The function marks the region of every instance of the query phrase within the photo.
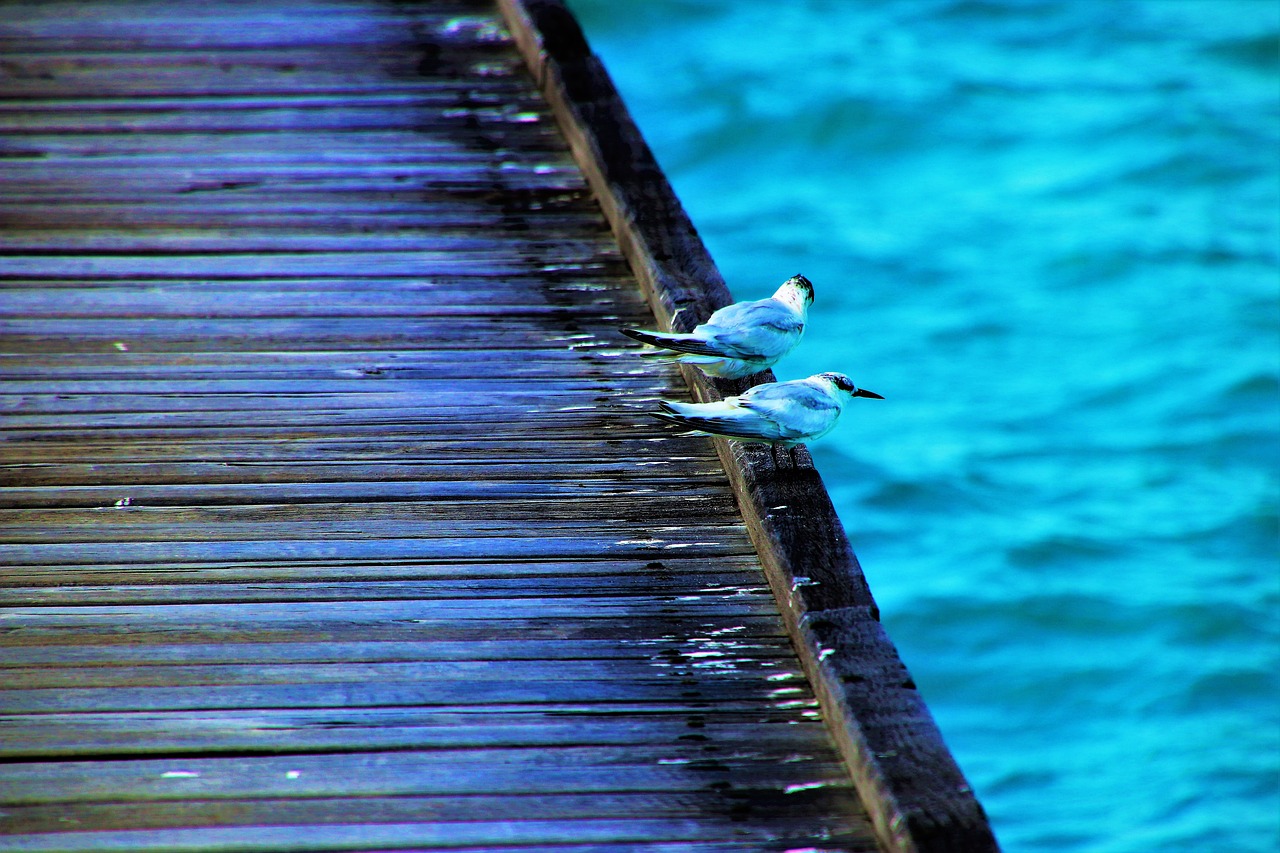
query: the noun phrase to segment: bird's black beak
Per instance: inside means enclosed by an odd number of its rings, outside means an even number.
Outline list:
[[[884,397],[874,392],[863,389],[859,389],[854,392],[853,396],[858,397],[863,397],[877,399],[885,399]]]

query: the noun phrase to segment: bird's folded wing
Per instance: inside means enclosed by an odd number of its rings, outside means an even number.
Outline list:
[[[771,383],[753,387],[739,398],[739,406],[758,415],[760,419],[775,422],[780,435],[785,438],[797,438],[821,433],[828,429],[841,412],[840,404],[817,388],[789,383]]]
[[[722,354],[745,360],[781,357],[795,345],[803,329],[803,323],[798,315],[777,300],[767,299],[754,302],[734,304],[716,313],[703,329],[704,335]]]

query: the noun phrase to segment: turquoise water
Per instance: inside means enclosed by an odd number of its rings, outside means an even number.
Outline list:
[[[889,399],[857,402],[814,453],[884,612],[884,619],[1008,851],[1274,851],[1280,848],[1280,478],[1280,2],[1228,0],[570,0],[738,298],[760,298],[796,271],[812,278],[818,293],[806,342],[776,369],[781,379],[838,369]]]

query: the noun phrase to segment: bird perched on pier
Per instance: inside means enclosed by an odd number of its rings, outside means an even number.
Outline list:
[[[805,379],[755,385],[741,395],[727,397],[720,401],[700,404],[659,401],[663,412],[649,413],[658,419],[687,428],[699,434],[721,436],[746,442],[769,444],[776,465],[778,446],[789,448],[795,464],[794,446],[820,437],[833,429],[847,402],[854,397],[884,399],[881,395],[859,388],[844,373],[824,372]]]
[[[795,275],[782,284],[772,297],[760,300],[740,302],[719,309],[690,333],[666,333],[633,329],[621,329],[622,334],[647,344],[670,351],[655,356],[695,365],[709,375],[729,379],[739,379],[769,368],[798,344],[804,331],[808,308],[814,300],[813,285],[802,275]]]

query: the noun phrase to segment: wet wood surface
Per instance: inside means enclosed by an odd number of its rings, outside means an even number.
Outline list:
[[[491,4],[480,2],[40,2],[25,0],[0,7],[0,813],[0,849],[25,850],[875,850],[874,834],[797,657],[722,466],[709,442],[671,436],[642,413],[658,398],[688,394],[677,372],[641,363],[616,328],[655,321],[562,134]]]

